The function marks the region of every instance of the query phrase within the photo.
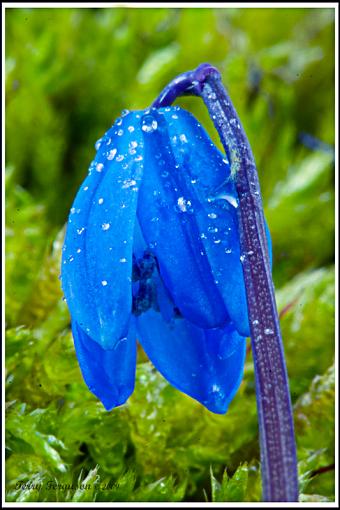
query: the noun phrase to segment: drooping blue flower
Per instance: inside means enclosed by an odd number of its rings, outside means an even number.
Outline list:
[[[237,390],[242,378],[249,324],[240,250],[237,214],[238,198],[227,158],[216,148],[203,128],[191,114],[177,106],[124,113],[96,144],[97,154],[71,208],[62,257],[62,286],[72,318],[72,329],[77,356],[85,382],[108,410],[125,402],[134,390],[137,338],[154,365],[173,386],[200,402],[213,412],[224,413]]]

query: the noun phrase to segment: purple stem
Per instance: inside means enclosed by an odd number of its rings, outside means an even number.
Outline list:
[[[187,72],[174,79],[162,92],[152,106],[159,107],[170,105],[178,96],[186,94],[199,95],[204,100],[231,163],[231,173],[235,180],[239,198],[238,216],[240,233],[241,259],[247,296],[252,348],[255,371],[260,443],[263,496],[264,501],[279,502],[291,502],[298,501],[298,484],[296,451],[292,411],[286,366],[268,254],[261,194],[255,162],[250,146],[237,114],[223,85],[218,70],[209,64],[202,64],[196,70]]]

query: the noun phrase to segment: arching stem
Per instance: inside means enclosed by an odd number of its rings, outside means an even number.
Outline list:
[[[235,181],[239,198],[238,217],[240,234],[241,258],[246,289],[256,383],[257,407],[258,411],[263,499],[269,502],[289,502],[298,501],[298,485],[296,451],[291,402],[281,334],[267,247],[261,192],[254,158],[248,141],[237,114],[223,85],[218,70],[209,64],[203,64],[195,70],[184,73],[173,80],[153,103],[153,107],[169,106],[177,97],[188,94],[200,96],[205,102],[231,164],[231,171]]]

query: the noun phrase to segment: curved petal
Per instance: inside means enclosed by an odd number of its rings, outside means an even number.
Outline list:
[[[245,356],[246,340],[238,334],[231,324],[222,329],[203,330],[182,318],[174,318],[167,322],[163,319],[161,314],[153,310],[149,310],[137,318],[137,332],[138,338],[147,355],[158,370],[174,387],[200,402],[212,412],[221,414],[225,413],[242,380]]]
[[[134,390],[136,362],[136,342],[135,325],[132,323],[129,330],[128,337],[120,340],[112,350],[104,350],[98,343],[93,341],[79,326],[75,320],[72,324],[72,330],[77,357],[83,377],[90,391],[101,400],[106,410],[110,410],[115,407],[125,403]]]
[[[199,326],[204,327],[214,327],[225,324],[228,320],[228,314],[220,294],[214,282],[214,277],[202,243],[194,214],[190,211],[192,194],[186,187],[182,174],[183,169],[178,167],[173,152],[167,129],[167,122],[162,112],[153,110],[143,118],[145,172],[141,188],[137,213],[144,237],[157,258],[162,278],[174,301],[183,315]]]
[[[142,175],[142,137],[139,127],[141,115],[137,112],[133,112],[118,120],[99,143],[100,147],[95,159],[91,164],[88,176],[80,188],[73,204],[69,218],[63,251],[62,264],[62,286],[72,317],[91,338],[104,348],[111,349],[119,340],[127,335],[131,306],[132,247],[139,186]]]

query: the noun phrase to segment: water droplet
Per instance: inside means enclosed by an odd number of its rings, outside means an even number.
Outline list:
[[[181,142],[185,143],[189,142],[188,141],[185,134],[181,134],[179,137],[181,141]]]
[[[141,155],[140,155],[136,157],[135,160],[136,161],[142,161],[143,160],[143,156]]]
[[[106,143],[107,146],[111,144],[112,140],[110,137]]]
[[[117,162],[120,162],[124,160],[124,156],[122,155],[118,155],[116,159]]]
[[[226,248],[225,251],[226,254],[228,254],[232,253],[232,250],[230,248]]]
[[[191,182],[193,184],[195,184],[197,181],[197,179],[192,179]]]
[[[132,125],[128,127],[128,130],[130,133],[134,131],[135,127],[134,129],[134,125],[133,127]]]
[[[258,325],[259,323],[260,322],[256,319],[254,320],[253,320],[252,324],[254,325]]]
[[[122,188],[125,189],[136,185],[137,184],[135,180],[133,179],[125,179]]]
[[[102,171],[104,167],[105,166],[101,163],[98,163],[96,166],[96,171],[98,172],[102,172]]]
[[[123,129],[119,129],[117,133],[118,136],[122,136],[124,134],[124,130]]]
[[[121,116],[124,117],[130,113],[131,112],[127,109],[125,109],[121,112]]]
[[[246,257],[244,256],[246,255],[241,255],[240,258],[241,263],[243,263],[244,262]]]
[[[221,243],[221,239],[216,239],[218,240],[214,240],[215,245],[216,244],[220,244]]]
[[[100,147],[102,142],[102,138],[101,138],[97,140],[95,144],[95,150],[96,150],[98,151]]]
[[[99,205],[103,204],[104,200],[103,198],[99,198],[98,203]]]
[[[81,253],[81,249],[79,247],[77,250],[77,253]]]
[[[227,194],[220,194],[213,198],[213,200],[216,200],[221,199],[225,200],[236,209],[238,207],[238,203],[236,198],[231,195]]]
[[[175,114],[174,113],[171,117],[171,118],[176,120],[177,118],[178,120],[178,116]]]
[[[207,239],[207,237],[205,233],[202,233],[200,236],[201,239]]]
[[[268,328],[264,329],[265,336],[266,335],[270,335],[274,334],[274,332],[271,328]]]
[[[73,214],[77,211],[76,210],[73,206],[70,211],[71,214]]]
[[[158,125],[157,121],[151,116],[145,116],[143,120],[142,130],[147,133],[150,133],[157,129]]]
[[[208,229],[208,231],[212,233],[216,233],[218,232],[218,228],[211,226],[209,226]]]
[[[122,263],[126,263],[127,261],[127,260],[124,256],[122,259],[121,257],[119,261]]]
[[[114,149],[110,150],[108,155],[107,158],[109,160],[113,160],[117,152],[117,149]]]
[[[217,214],[213,213],[209,213],[208,216],[208,217],[212,219],[216,219],[217,218]]]
[[[75,259],[74,258],[72,255],[69,259],[69,262],[71,262]]]
[[[129,143],[129,147],[131,148],[135,148],[139,145],[138,144],[136,141],[132,141]]]
[[[79,235],[80,235],[84,232],[85,228],[83,227],[84,228],[77,229],[78,236]]]
[[[101,281],[102,286],[107,286],[108,282],[106,280],[102,280],[104,281]]]
[[[102,226],[102,230],[106,231],[107,230],[110,228],[110,224],[108,223],[103,223]]]
[[[82,189],[85,191],[86,191],[90,188],[87,186],[86,186]]]
[[[221,389],[220,386],[219,386],[215,384],[213,384],[212,389],[212,393],[220,392]]]
[[[189,207],[191,206],[191,202],[189,200],[185,200],[184,197],[179,197],[177,200],[177,205],[179,209],[181,212],[185,212],[187,211],[187,207]]]

